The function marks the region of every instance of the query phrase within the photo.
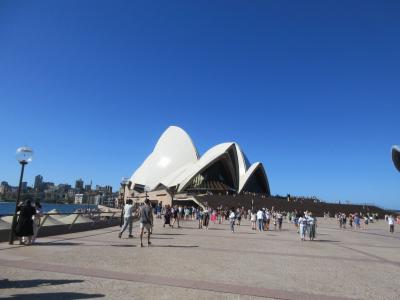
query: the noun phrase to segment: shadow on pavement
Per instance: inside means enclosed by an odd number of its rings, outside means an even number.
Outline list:
[[[3,279],[5,280],[0,280],[0,289],[11,288],[27,288],[47,286],[58,285],[76,283],[80,283],[84,281],[82,280],[60,280],[44,279],[22,280],[11,281],[7,279]]]
[[[152,235],[158,235],[156,236],[161,235],[165,235],[169,236],[172,235],[170,236],[179,235],[186,235],[188,234],[180,233],[155,233]]]
[[[322,242],[335,243],[339,243],[342,241],[332,240],[322,240],[316,239],[318,240],[313,240],[313,242]]]
[[[76,246],[84,244],[82,243],[63,242],[58,242],[54,241],[56,242],[37,242],[32,246]]]
[[[194,245],[153,245],[152,243],[151,247],[164,247],[179,248],[195,248],[200,246]]]
[[[122,244],[113,244],[109,246],[116,247],[136,247],[136,245],[128,244],[130,245]]]
[[[12,295],[7,298],[3,298],[5,299],[9,299],[30,300],[41,300],[45,299],[52,300],[52,299],[59,300],[67,300],[80,299],[101,298],[106,296],[103,294],[86,294],[82,293],[66,292],[59,292],[57,293],[48,293],[26,294],[20,294]]]

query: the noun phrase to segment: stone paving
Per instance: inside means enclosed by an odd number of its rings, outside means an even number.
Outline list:
[[[231,234],[228,224],[210,224],[209,230],[198,230],[196,221],[181,222],[182,228],[162,228],[160,220],[156,220],[151,247],[139,248],[138,224],[135,224],[134,239],[118,238],[119,227],[114,227],[40,239],[35,246],[11,246],[6,243],[0,243],[0,299],[212,299],[319,299],[323,300],[356,299],[400,299],[400,233],[390,234],[384,220],[369,225],[367,231],[340,230],[335,221],[320,218],[317,230],[317,240],[301,242],[292,224],[284,223],[282,231],[257,232],[251,230],[248,221],[236,227],[237,232]]]

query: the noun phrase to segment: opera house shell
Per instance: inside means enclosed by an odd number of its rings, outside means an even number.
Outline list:
[[[398,171],[400,172],[400,147],[398,146],[393,146],[392,149],[392,159],[395,166]]]
[[[175,126],[171,126],[160,137],[153,151],[142,164],[134,173],[130,179],[132,189],[136,186],[143,186],[149,191],[157,189],[160,185],[173,190],[177,193],[191,193],[198,194],[211,192],[214,193],[235,194],[249,192],[270,195],[270,190],[267,176],[262,163],[258,162],[251,164],[249,162],[237,143],[231,142],[219,144],[213,147],[200,156],[189,135],[182,129]]]

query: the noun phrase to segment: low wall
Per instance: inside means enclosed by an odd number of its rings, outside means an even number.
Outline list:
[[[38,237],[42,237],[72,233],[104,228],[120,225],[120,218],[115,218],[111,219],[87,223],[75,223],[70,230],[70,224],[66,224],[41,227],[39,231]],[[10,229],[4,229],[0,231],[0,242],[5,242],[9,240]]]

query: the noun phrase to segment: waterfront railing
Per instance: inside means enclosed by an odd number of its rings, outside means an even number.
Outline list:
[[[116,211],[114,212],[99,212],[85,212],[63,213],[59,212],[55,213],[43,213],[40,222],[38,229],[38,236],[46,236],[71,233],[76,232],[102,228],[120,225],[121,217],[121,212]],[[0,242],[6,241],[11,225],[13,214],[0,214]]]

